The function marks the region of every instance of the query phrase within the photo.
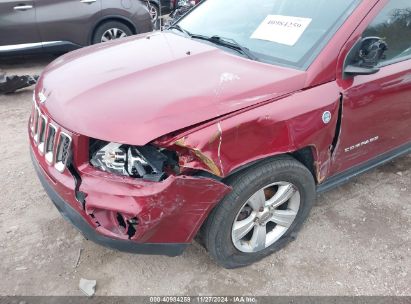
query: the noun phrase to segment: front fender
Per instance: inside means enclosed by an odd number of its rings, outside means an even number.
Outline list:
[[[317,87],[295,93],[282,99],[234,113],[212,121],[204,125],[185,131],[173,136],[159,140],[156,144],[177,150],[180,155],[180,164],[182,168],[207,171],[221,178],[226,177],[246,165],[269,157],[292,152],[308,147],[312,148],[317,180],[321,182],[328,176],[331,162],[331,149],[336,132],[340,97],[339,89],[334,81]],[[323,115],[326,111],[331,113],[331,120],[326,124],[323,120]]]

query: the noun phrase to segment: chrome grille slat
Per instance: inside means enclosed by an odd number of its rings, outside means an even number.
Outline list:
[[[35,102],[33,102],[32,108],[31,110],[30,121],[29,120],[30,129],[33,136],[34,129],[33,127],[35,114],[36,108]]]
[[[72,139],[70,135],[63,131],[62,131],[55,125],[49,121],[46,115],[42,114],[38,106],[34,101],[32,112],[30,118],[30,129],[33,140],[37,147],[40,155],[43,155],[49,165],[53,165],[55,169],[62,173],[65,171],[71,155],[71,151]]]
[[[38,141],[38,126],[39,122],[40,112],[39,108],[36,105],[35,110],[33,124],[33,137],[35,142],[37,143]]]
[[[45,147],[45,156],[46,160],[50,165],[53,164],[54,160],[54,155],[55,141],[57,130],[57,129],[54,125],[50,123],[48,126],[46,142]]]
[[[47,128],[47,120],[46,116],[42,115],[40,117],[38,135],[38,147],[40,154],[44,154],[45,144],[45,140]]]
[[[65,169],[70,156],[70,151],[72,139],[69,135],[63,132],[60,132],[59,137],[59,138],[56,150],[55,163],[55,168],[60,172],[64,172]]]

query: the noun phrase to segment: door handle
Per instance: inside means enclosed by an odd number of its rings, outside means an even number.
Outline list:
[[[97,1],[98,0],[80,0],[81,3],[87,4],[91,4]]]
[[[30,9],[34,8],[33,7],[32,5],[18,5],[20,6],[16,6],[15,5],[14,10],[19,11],[24,11]]]

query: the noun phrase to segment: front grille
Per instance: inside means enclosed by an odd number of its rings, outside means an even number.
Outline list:
[[[38,106],[34,103],[30,119],[30,126],[31,134],[40,154],[44,156],[47,162],[55,167],[59,172],[64,173],[71,155],[71,151],[72,139],[70,135],[63,131],[57,126],[49,121],[46,116],[42,114]]]
[[[32,129],[34,140],[37,144],[38,140],[38,126],[40,114],[40,110],[36,107],[35,106],[34,115]]]
[[[56,153],[55,164],[56,169],[61,172],[63,172],[65,168],[68,161],[70,152],[71,140],[70,136],[64,133],[65,132],[60,132]]]
[[[38,148],[40,153],[43,154],[44,154],[45,139],[46,130],[47,126],[47,118],[43,115],[41,115],[39,119],[38,128]]]
[[[47,134],[47,138],[45,148],[45,155],[46,161],[50,164],[52,164],[54,160],[54,151],[55,141],[57,130],[57,129],[54,125],[50,123],[48,126]]]

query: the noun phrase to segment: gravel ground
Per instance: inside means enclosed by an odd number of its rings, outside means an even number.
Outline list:
[[[107,249],[87,241],[69,224],[64,221],[47,197],[35,175],[30,162],[26,126],[31,104],[32,90],[28,89],[15,94],[0,97],[0,144],[2,156],[0,160],[0,177],[1,185],[0,210],[0,295],[81,295],[78,286],[80,278],[97,279],[97,295],[315,295],[411,295],[411,154],[355,179],[349,184],[320,196],[309,219],[296,240],[280,252],[252,266],[236,270],[225,270],[212,263],[204,249],[195,242],[181,257],[173,258],[125,254]],[[52,58],[47,57],[0,61],[0,68],[10,73],[39,73]],[[75,266],[80,248],[82,252],[77,268]]]

